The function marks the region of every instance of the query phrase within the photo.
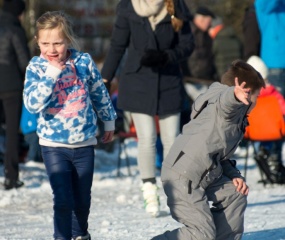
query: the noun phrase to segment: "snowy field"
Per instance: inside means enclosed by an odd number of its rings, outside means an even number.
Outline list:
[[[89,220],[89,231],[93,240],[146,240],[167,230],[181,226],[170,217],[163,189],[160,188],[162,215],[157,218],[152,218],[147,215],[144,210],[135,156],[137,155],[136,141],[130,139],[127,143],[128,147],[128,154],[131,159],[131,176],[128,176],[124,159],[121,168],[122,176],[118,178],[117,174],[118,144],[115,144],[115,150],[111,153],[96,150],[96,155],[92,193],[92,205]],[[21,164],[21,178],[25,183],[25,187],[6,191],[0,190],[0,239],[23,240],[39,240],[52,239],[53,228],[52,217],[52,195],[43,164],[29,163]],[[250,190],[245,218],[245,232],[243,240],[285,240],[285,195],[284,186],[264,186],[258,183],[260,176],[253,159],[249,159],[247,180]],[[240,152],[237,156],[238,167],[243,173],[244,153]],[[3,166],[0,164],[0,182],[3,182]],[[158,173],[158,182],[161,187]]]

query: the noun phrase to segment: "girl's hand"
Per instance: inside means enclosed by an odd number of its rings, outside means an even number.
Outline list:
[[[105,131],[105,132],[101,140],[103,143],[107,143],[112,141],[113,139],[114,131]]]
[[[65,67],[65,61],[62,61],[52,60],[48,62],[50,63],[48,64],[50,64],[55,67],[61,70],[65,69],[66,65]]]
[[[235,96],[238,100],[242,102],[246,105],[250,104],[249,103],[250,93],[250,88],[244,88],[244,87],[246,84],[246,82],[242,82],[241,85],[239,85],[237,76],[235,79],[235,87],[234,92]]]
[[[248,195],[249,189],[249,188],[246,183],[242,178],[233,178],[233,181],[232,179],[234,186],[235,186],[237,191],[244,195]]]

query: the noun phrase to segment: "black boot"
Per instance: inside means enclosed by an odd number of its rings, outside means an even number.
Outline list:
[[[76,240],[91,240],[91,237],[89,233],[86,234],[88,235],[83,236],[79,236],[73,239]]]
[[[13,188],[19,188],[23,186],[24,184],[22,181],[18,180],[14,181],[9,179],[5,179],[4,184],[4,186],[5,190],[9,190]]]
[[[284,184],[285,182],[285,170],[281,160],[278,158],[278,154],[271,154],[268,159],[268,163],[272,178],[273,182],[275,183]]]

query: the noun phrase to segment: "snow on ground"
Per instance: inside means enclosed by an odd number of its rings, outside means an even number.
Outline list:
[[[130,158],[132,175],[128,176],[124,159],[122,162],[121,177],[117,177],[118,144],[116,142],[114,151],[110,153],[100,150],[96,150],[96,155],[92,193],[92,203],[89,221],[89,231],[93,240],[146,240],[167,230],[171,230],[180,226],[169,214],[169,210],[166,204],[166,199],[162,187],[160,190],[162,214],[157,218],[152,218],[145,213],[140,189],[140,182],[136,163],[137,147],[136,140],[129,140],[127,151]],[[0,190],[0,239],[23,240],[39,240],[52,239],[53,230],[52,215],[52,194],[43,164],[30,162],[21,165],[21,178],[25,183],[25,187],[6,191]],[[284,186],[264,186],[256,181],[260,179],[259,171],[251,157],[248,164],[247,181],[250,188],[250,193],[248,199],[248,206],[245,216],[245,233],[242,240],[285,240],[285,195]],[[243,173],[244,155],[241,151],[237,157],[238,167]],[[3,182],[3,166],[0,164],[0,182]],[[161,187],[158,173],[158,182]],[[125,158],[123,152],[121,157]]]

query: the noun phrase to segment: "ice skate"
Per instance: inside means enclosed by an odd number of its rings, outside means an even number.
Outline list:
[[[152,184],[151,182],[146,182],[145,184],[144,182],[142,189],[144,201],[144,207],[147,213],[148,213],[152,216],[155,217],[159,216],[160,210],[160,204],[159,197],[157,193],[158,186],[157,188],[156,184]]]

